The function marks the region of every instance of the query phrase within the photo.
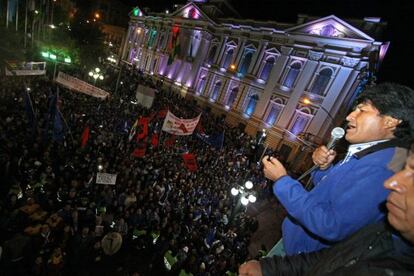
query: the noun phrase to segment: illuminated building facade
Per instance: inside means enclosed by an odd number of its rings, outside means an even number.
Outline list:
[[[243,124],[247,133],[253,135],[263,128],[267,129],[267,143],[292,161],[303,149],[303,139],[307,145],[322,142],[329,134],[334,125],[342,121],[349,109],[361,85],[375,72],[389,45],[377,40],[371,36],[376,36],[387,26],[377,18],[366,18],[362,20],[345,21],[333,15],[322,18],[313,18],[300,14],[297,24],[293,24],[237,19],[226,17],[225,8],[237,18],[237,13],[224,1],[191,1],[171,13],[146,15],[137,7],[131,12],[128,34],[121,59],[155,78],[163,80],[164,84],[187,97],[193,97],[201,106],[209,106],[214,113],[224,114],[228,123],[234,125]]]

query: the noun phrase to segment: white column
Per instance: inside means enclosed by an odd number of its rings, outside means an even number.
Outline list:
[[[260,119],[262,118],[268,103],[273,93],[274,88],[284,69],[289,59],[289,56],[285,55],[281,55],[276,61],[271,71],[262,95],[261,96],[256,106],[255,112],[254,112],[253,116]]]
[[[208,53],[208,52],[210,41],[206,39],[203,36],[201,44],[196,57],[194,61],[193,62],[193,66],[191,71],[187,79],[186,83],[191,83],[191,87],[195,88],[195,83],[196,83],[195,79],[200,69],[201,65],[205,59]]]
[[[258,50],[255,54],[252,60],[253,60],[252,64],[250,66],[248,71],[250,74],[250,71],[252,75],[256,75],[258,70],[259,69],[263,59],[268,43],[267,41],[261,41],[260,44],[260,46]]]
[[[246,43],[246,38],[242,38],[234,54],[236,54],[236,58],[233,57],[233,62],[237,67],[237,68],[239,67],[239,63],[242,56],[244,52],[244,48]]]
[[[226,48],[226,45],[228,38],[227,36],[223,36],[222,41],[220,46],[220,50],[216,52],[216,55],[214,59],[214,63],[220,65],[223,54]]]

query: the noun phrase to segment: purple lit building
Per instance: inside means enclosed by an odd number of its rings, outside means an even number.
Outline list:
[[[163,80],[165,85],[174,89],[184,97],[192,97],[202,106],[210,106],[213,113],[224,114],[228,123],[233,125],[244,124],[246,133],[253,135],[259,130],[267,129],[267,143],[292,160],[305,149],[304,144],[310,146],[320,143],[330,134],[331,129],[343,120],[361,86],[369,79],[373,79],[389,45],[374,38],[387,26],[378,18],[370,18],[346,20],[332,15],[320,19],[300,14],[296,24],[240,19],[237,11],[224,0],[209,1],[191,1],[172,12],[157,14],[147,14],[138,7],[131,12],[128,34],[122,53],[122,60],[157,79]]]

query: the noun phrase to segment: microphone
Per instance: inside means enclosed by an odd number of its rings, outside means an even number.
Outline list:
[[[343,128],[339,127],[335,127],[331,132],[331,137],[329,141],[326,146],[328,149],[328,150],[332,149],[336,146],[336,142],[341,139],[345,135],[345,131]]]
[[[339,127],[335,127],[331,132],[331,137],[326,146],[328,150],[333,149],[336,145],[337,141],[341,139],[345,134],[345,132],[343,128]],[[308,170],[300,176],[297,180],[299,181],[301,180],[319,167],[319,165],[314,165]]]

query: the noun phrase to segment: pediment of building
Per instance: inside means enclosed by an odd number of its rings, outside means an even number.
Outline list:
[[[188,3],[176,11],[172,14],[171,13],[171,17],[179,17],[187,19],[194,20],[204,21],[213,22],[213,20],[206,15],[195,3],[191,2]]]
[[[311,21],[301,25],[289,28],[285,30],[286,33],[297,34],[306,34],[319,36],[324,37],[341,38],[356,39],[363,40],[374,41],[374,39],[360,30],[341,19],[333,15],[329,15],[331,16],[324,17],[317,20]]]

